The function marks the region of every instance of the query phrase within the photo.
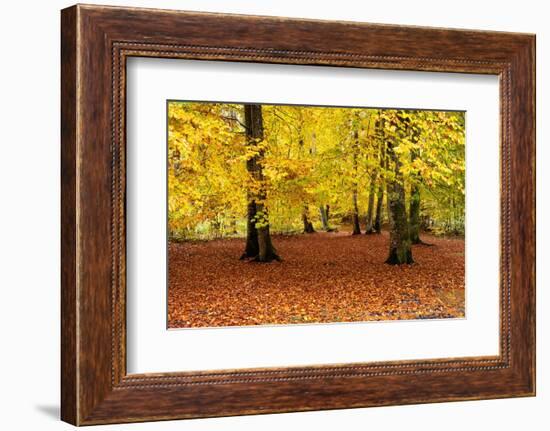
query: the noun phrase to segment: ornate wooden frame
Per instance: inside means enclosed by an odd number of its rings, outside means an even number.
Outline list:
[[[535,395],[535,35],[396,26],[127,8],[77,5],[62,11],[61,43],[62,49],[62,184],[62,376],[61,419],[76,425],[343,408]],[[501,136],[501,345],[500,356],[301,367],[127,375],[125,364],[125,67],[128,56],[277,63],[493,74],[500,76]]]

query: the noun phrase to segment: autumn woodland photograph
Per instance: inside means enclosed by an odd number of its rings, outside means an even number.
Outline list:
[[[206,102],[167,101],[168,230],[168,328],[187,328],[465,318],[465,112],[355,107],[312,106]]]

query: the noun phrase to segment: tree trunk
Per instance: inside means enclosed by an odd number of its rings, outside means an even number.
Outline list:
[[[304,205],[302,213],[303,227],[303,232],[306,233],[315,233],[315,231],[312,223],[308,218],[308,207]]]
[[[236,235],[238,234],[237,225],[237,219],[233,217],[232,216],[230,223],[230,231],[231,235]]]
[[[361,234],[360,224],[359,220],[358,199],[358,186],[357,182],[358,180],[357,176],[358,166],[357,167],[358,162],[357,161],[359,149],[359,136],[357,130],[354,134],[353,155],[353,173],[354,177],[353,179],[352,202],[352,226],[353,228],[352,235],[356,235]]]
[[[417,173],[413,178],[410,194],[409,215],[409,219],[410,239],[412,244],[421,244],[422,242],[419,235],[421,222],[420,217],[420,193],[419,184],[420,178]],[[418,156],[418,148],[411,150],[411,163],[414,163]],[[415,145],[418,143],[419,137],[419,133],[413,130],[412,135],[412,140]]]
[[[329,229],[328,220],[325,207],[324,206],[320,206],[319,209],[320,216],[323,228],[323,230],[328,231]]]
[[[247,193],[248,204],[247,205],[247,236],[245,250],[241,257],[241,259],[256,257],[259,253],[258,234],[255,223],[256,211],[256,204],[252,197],[251,198],[251,193]]]
[[[319,207],[320,217],[321,215],[321,221],[323,226],[323,230],[327,232],[332,232],[335,230],[334,229],[330,227],[329,220],[329,210],[330,208],[328,204],[327,205]]]
[[[383,120],[380,118],[377,123],[377,129],[379,142],[380,146],[379,159],[379,182],[377,194],[377,198],[375,214],[375,218],[373,226],[374,233],[381,234],[382,214],[385,183],[384,185],[384,169],[387,169],[386,144],[384,138]]]
[[[264,161],[265,150],[261,145],[263,138],[263,122],[261,105],[255,104],[244,104],[245,124],[245,129],[247,145],[255,150],[253,155],[248,159],[246,164],[247,170],[254,184],[249,190],[247,194],[248,203],[247,208],[247,238],[245,250],[241,258],[253,258],[257,261],[262,262],[268,262],[274,260],[280,260],[273,246],[270,235],[268,213],[265,203],[266,199],[266,194],[262,162]]]
[[[352,215],[352,224],[353,228],[352,235],[356,235],[361,234],[359,219],[358,203],[357,201],[358,197],[358,193],[356,187],[352,195],[353,206]]]
[[[336,229],[330,227],[330,221],[329,223],[330,217],[329,213],[330,211],[330,207],[327,203],[327,205],[319,207],[319,210],[323,227],[323,230],[327,232],[334,232],[335,230]]]
[[[409,210],[410,237],[411,243],[414,244],[421,244],[422,242],[419,236],[421,220],[420,219],[420,191],[417,185],[412,185],[411,192]]]
[[[388,156],[392,163],[395,175],[388,185],[388,200],[390,212],[390,236],[389,255],[385,263],[394,265],[414,263],[412,253],[408,222],[405,203],[405,190],[399,157],[394,151],[393,142],[388,141]]]
[[[376,172],[371,175],[371,180],[369,192],[368,205],[366,220],[366,229],[365,234],[370,234],[374,233],[373,214],[374,216],[374,199],[376,190],[376,186],[377,172]]]
[[[258,256],[254,259],[259,262],[269,262],[275,260],[280,261],[280,257],[278,256],[272,243],[269,229],[269,225],[264,225],[261,227],[257,228],[258,232],[258,237],[259,251]]]
[[[384,192],[384,184],[381,182],[379,185],[377,195],[376,214],[373,228],[375,233],[380,234],[381,232],[381,223],[382,211]]]

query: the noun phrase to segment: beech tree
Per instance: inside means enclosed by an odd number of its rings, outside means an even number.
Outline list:
[[[330,207],[327,203],[327,205],[322,205],[319,207],[319,211],[323,229],[327,232],[330,232],[334,230],[330,227],[329,221],[329,217]]]
[[[377,194],[377,199],[375,217],[373,228],[375,233],[380,234],[381,232],[383,203],[385,186],[384,173],[387,169],[386,144],[383,139],[382,131],[380,131],[380,143],[381,141],[380,150],[380,157],[379,161],[380,165],[380,175]],[[382,123],[380,123],[380,130],[382,129]]]
[[[465,162],[464,139],[465,121],[463,112],[425,111],[381,109],[186,102],[169,102],[168,108],[168,234],[171,241],[225,238],[243,238],[244,258],[264,261],[277,260],[272,234],[301,234],[305,232],[361,232],[360,221],[366,221],[366,231],[380,233],[388,220],[394,244],[405,225],[411,245],[425,234],[464,235],[464,210]],[[400,263],[410,261],[414,252],[411,247],[411,257],[389,259]]]
[[[386,123],[387,137],[387,151],[393,176],[388,185],[388,201],[390,220],[390,230],[389,253],[386,263],[394,265],[397,264],[410,264],[414,262],[413,259],[407,215],[405,203],[405,187],[401,161],[397,152],[398,142],[398,138],[404,138],[408,129],[401,111],[390,115],[390,121]]]
[[[272,243],[269,227],[269,222],[263,163],[265,156],[264,134],[261,104],[244,104],[244,124],[249,155],[245,165],[250,176],[250,184],[247,193],[247,236],[245,250],[241,258],[253,258],[260,262],[269,262],[273,260],[280,260]]]
[[[382,120],[379,115],[375,123],[375,131],[371,137],[369,133],[370,150],[373,154],[367,160],[368,164],[367,168],[370,172],[370,180],[368,197],[365,234],[371,234],[376,232],[380,233],[381,202],[380,193],[380,187],[382,183],[381,175],[381,171],[383,167],[383,149],[385,145],[382,135],[381,129],[382,125]],[[375,197],[377,200],[375,209]]]
[[[353,132],[353,146],[352,150],[353,154],[352,156],[353,160],[352,199],[352,225],[353,229],[352,234],[354,235],[361,234],[360,223],[359,219],[358,196],[358,168],[359,146],[359,134],[357,130]]]
[[[315,233],[315,228],[314,230],[313,224],[309,219],[308,213],[309,211],[308,206],[306,205],[303,210],[302,216],[303,224],[303,232],[306,233]]]
[[[419,180],[417,178],[416,181],[411,184],[410,197],[409,211],[410,239],[412,244],[418,244],[422,243],[420,236],[420,226],[421,222],[420,217],[420,186],[415,182]],[[410,156],[412,157],[412,162],[414,162],[416,156],[414,153]]]

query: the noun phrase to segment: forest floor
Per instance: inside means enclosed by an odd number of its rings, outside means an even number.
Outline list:
[[[319,233],[289,236],[273,235],[273,241],[282,262],[260,263],[238,260],[244,248],[244,239],[227,239],[202,242],[169,243],[168,327],[173,328],[343,322],[408,319],[463,318],[465,314],[464,239],[446,239],[425,235],[421,238],[431,245],[413,245],[413,265],[390,266],[384,263],[388,252],[389,233],[350,236],[349,232]]]

